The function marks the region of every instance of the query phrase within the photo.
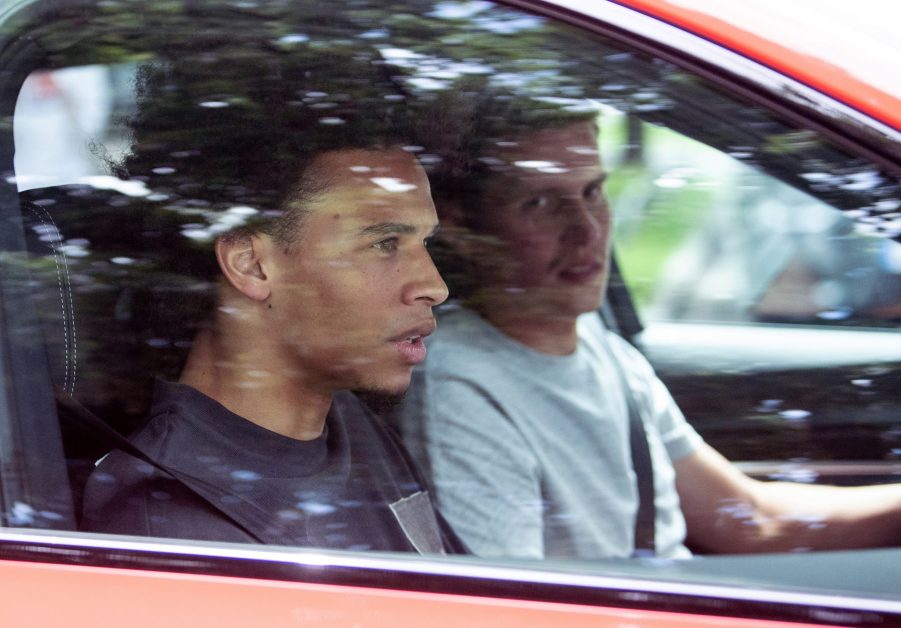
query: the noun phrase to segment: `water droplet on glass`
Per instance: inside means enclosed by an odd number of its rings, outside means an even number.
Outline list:
[[[686,185],[685,179],[673,176],[664,176],[657,178],[653,183],[658,187],[671,189],[675,189],[683,187]]]
[[[365,39],[378,39],[387,37],[390,34],[385,30],[375,29],[361,33],[358,37]]]
[[[779,399],[768,399],[761,401],[756,410],[759,412],[771,412],[775,411],[778,407],[782,405],[783,400]]]
[[[779,412],[779,416],[789,421],[802,421],[808,418],[811,414],[810,412],[802,409],[790,409]]]
[[[825,310],[817,313],[817,318],[828,321],[838,321],[848,319],[851,315],[852,311],[848,308],[841,308],[841,309]]]
[[[390,177],[372,177],[370,180],[381,188],[389,192],[393,192],[397,193],[410,191],[416,189],[416,185],[402,181],[401,179]]]
[[[305,501],[297,503],[297,507],[304,511],[314,515],[324,515],[333,513],[337,510],[334,505],[313,501]]]
[[[303,34],[297,33],[281,36],[278,41],[284,44],[293,44],[304,43],[310,40],[309,36]]]

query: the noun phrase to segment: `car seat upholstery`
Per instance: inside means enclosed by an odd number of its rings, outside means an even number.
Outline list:
[[[31,288],[29,292],[37,313],[39,332],[35,334],[45,351],[60,429],[75,519],[79,519],[84,485],[97,460],[114,446],[109,439],[89,428],[91,417],[99,417],[122,435],[131,432],[147,414],[154,375],[172,375],[147,368],[142,346],[148,334],[142,332],[132,313],[140,307],[134,296],[141,291],[132,272],[114,267],[103,244],[104,230],[111,228],[109,210],[116,210],[99,199],[86,200],[76,185],[20,193]]]

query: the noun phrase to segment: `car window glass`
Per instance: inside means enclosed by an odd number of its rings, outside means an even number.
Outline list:
[[[622,272],[645,328],[639,340],[682,407],[709,441],[733,460],[785,461],[769,467],[770,476],[815,479],[826,473],[830,481],[854,481],[855,472],[817,469],[816,461],[896,461],[898,454],[893,380],[899,353],[897,336],[899,275],[897,261],[901,245],[880,233],[879,222],[867,218],[862,210],[841,211],[814,192],[848,162],[799,175],[815,185],[804,191],[741,162],[742,154],[714,150],[684,135],[611,112],[606,117],[612,139],[634,133],[627,151],[609,139],[610,161],[618,164],[608,190],[618,211],[616,240]],[[897,193],[881,190],[873,173],[859,172],[838,184],[852,193],[872,190],[871,202],[892,219]],[[877,472],[874,479],[890,477]]]
[[[698,434],[734,461],[773,462],[754,472],[768,478],[855,483],[888,481],[901,459],[898,322],[901,315],[900,184],[896,175],[671,63],[524,13],[484,2],[364,2],[335,6],[309,2],[160,4],[140,5],[144,20],[134,20],[132,2],[104,2],[87,17],[77,9],[61,10],[38,36],[43,47],[19,90],[12,125],[17,225],[17,264],[3,271],[4,309],[25,302],[18,318],[2,317],[4,349],[17,355],[5,387],[39,391],[43,406],[15,407],[0,416],[8,431],[29,435],[0,456],[58,468],[38,482],[10,481],[3,496],[4,526],[75,529],[84,503],[83,487],[110,446],[50,424],[66,413],[67,398],[126,435],[146,425],[156,377],[176,382],[203,326],[219,279],[194,272],[216,270],[216,238],[275,216],[283,209],[274,201],[296,146],[268,114],[293,111],[340,147],[354,134],[409,124],[409,142],[398,147],[428,174],[437,202],[442,180],[463,143],[490,143],[521,172],[537,175],[565,174],[571,166],[523,154],[522,134],[492,135],[464,112],[482,93],[499,92],[552,118],[562,112],[589,120],[593,134],[563,147],[581,159],[599,149],[607,180],[587,179],[579,193],[599,206],[601,186],[612,211],[613,250],[632,305],[614,305],[614,320],[638,316],[644,330],[627,338],[645,356]],[[521,268],[486,217],[468,222],[438,207],[446,234],[466,223],[479,266],[439,237],[430,250],[457,306],[487,266],[503,274]],[[354,500],[332,502],[302,490],[283,519],[319,518],[326,541],[340,535],[340,514],[359,506]],[[203,458],[204,470],[228,475],[228,498],[237,501],[258,476]],[[522,508],[566,530],[566,522],[581,516],[540,497]],[[653,378],[643,356],[616,340],[612,360],[631,363],[627,376]],[[560,213],[537,219],[534,211],[516,224],[535,227],[520,243],[560,224]],[[512,434],[508,458],[528,458],[542,448],[522,434]],[[465,403],[453,387],[434,403],[477,413],[481,402]],[[407,191],[409,182],[392,174],[366,178],[385,191]],[[832,473],[807,463],[863,460],[871,465]],[[594,258],[577,259],[564,269],[569,279],[593,272]],[[427,438],[415,433],[404,440],[418,464]],[[503,467],[493,485],[530,479]],[[489,191],[504,204],[520,192],[500,185]],[[267,373],[246,371],[240,384],[252,390]],[[548,198],[543,191],[521,202],[544,212]],[[625,465],[614,479],[631,491],[631,468]],[[393,422],[389,403],[380,398],[367,401]],[[495,168],[495,152],[464,168]],[[356,127],[359,111],[389,111]],[[235,183],[252,168],[260,186]],[[186,103],[196,125],[187,130],[180,115]],[[511,526],[518,535],[517,521],[487,521],[475,526]],[[56,442],[49,453],[28,447],[40,440]],[[223,150],[214,133],[228,135],[232,150]],[[566,538],[558,559],[579,542]],[[674,491],[667,497],[672,513],[679,509]],[[355,164],[350,170],[370,173],[370,165]],[[655,455],[670,455],[654,440]]]
[[[640,124],[631,155],[611,154],[623,164],[609,188],[618,212],[620,260],[642,317],[654,321],[696,321],[892,327],[897,319],[899,298],[898,243],[880,236],[869,221],[854,222],[855,212],[842,213],[819,199],[747,165],[729,153],[717,151],[677,133],[648,124]],[[866,190],[877,185],[874,173],[861,172],[840,184],[846,190]],[[611,114],[609,134],[619,137],[628,121],[626,116]],[[827,171],[800,173],[803,178],[815,184],[836,175]],[[874,200],[889,213],[898,201],[892,197]]]

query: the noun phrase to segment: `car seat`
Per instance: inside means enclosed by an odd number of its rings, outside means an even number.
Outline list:
[[[45,352],[70,491],[75,525],[80,517],[84,485],[97,460],[117,445],[112,437],[96,427],[107,425],[120,434],[127,434],[136,428],[148,413],[154,375],[172,376],[171,370],[155,368],[146,362],[148,353],[160,354],[153,345],[153,335],[140,311],[147,301],[139,274],[111,260],[106,235],[127,228],[130,217],[120,211],[115,195],[98,195],[81,185],[21,192],[20,201],[28,257],[29,295],[38,319],[32,342]],[[175,362],[167,356],[164,361]]]

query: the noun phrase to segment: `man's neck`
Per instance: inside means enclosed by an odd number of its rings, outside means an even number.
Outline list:
[[[551,355],[569,355],[575,352],[578,346],[577,319],[571,316],[536,315],[526,310],[518,310],[503,308],[484,308],[478,308],[479,313],[498,329],[515,340],[536,351]]]
[[[232,412],[266,429],[297,440],[312,440],[322,435],[325,419],[331,404],[331,394],[316,392],[305,387],[301,378],[288,375],[289,371],[264,359],[267,352],[258,347],[240,347],[232,333],[215,333],[209,329],[203,329],[196,337],[179,382],[193,387],[221,404]],[[229,337],[227,344],[222,341],[223,337]]]

